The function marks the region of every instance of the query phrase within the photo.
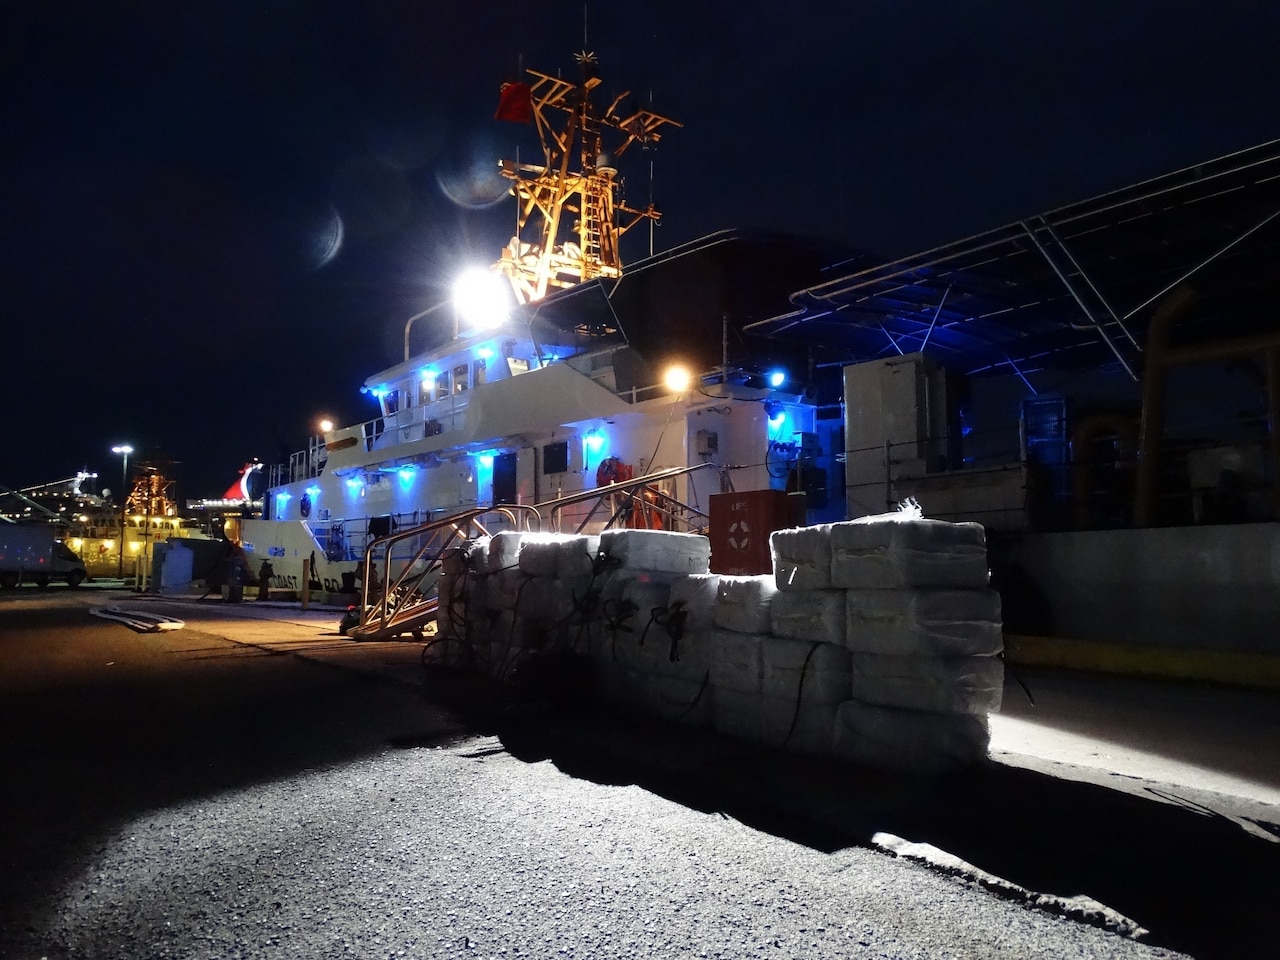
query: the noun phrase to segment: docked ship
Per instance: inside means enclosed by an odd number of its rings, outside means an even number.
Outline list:
[[[483,515],[498,524],[581,531],[626,524],[708,532],[719,572],[760,572],[725,559],[749,540],[758,548],[771,526],[821,523],[879,513],[913,497],[931,518],[980,521],[989,533],[993,580],[1004,598],[1006,627],[1022,635],[1194,650],[1210,642],[1244,658],[1274,653],[1280,485],[1280,340],[1273,317],[1280,234],[1280,140],[1256,146],[891,262],[790,239],[727,232],[622,265],[619,237],[659,213],[626,204],[617,167],[630,147],[652,145],[676,125],[620,95],[598,109],[596,64],[584,61],[576,83],[536,72],[504,94],[504,104],[536,124],[545,151],[541,164],[503,163],[518,205],[517,233],[486,273],[506,283],[499,309],[476,312],[457,297],[406,322],[403,359],[364,381],[377,412],[364,422],[328,429],[271,472],[261,518],[245,519],[237,530],[252,566],[269,559],[277,587],[351,588],[377,560],[388,579],[423,561],[416,531],[461,529]],[[713,508],[724,494],[770,506],[737,527]],[[448,327],[434,346],[413,350],[411,335],[422,320]]]
[[[158,545],[173,540],[212,540],[197,518],[182,512],[174,495],[175,481],[161,464],[139,461],[131,472],[127,492],[119,498],[106,488],[99,492],[97,474],[85,469],[69,477],[16,490],[0,489],[0,516],[9,521],[23,523],[47,523],[55,526],[65,545],[82,560],[90,578],[138,577],[149,569]]]

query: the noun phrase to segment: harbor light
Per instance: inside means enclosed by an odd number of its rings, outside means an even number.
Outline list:
[[[324,418],[319,421],[318,425],[321,432],[326,434],[334,429],[334,425],[333,421],[327,418]]]
[[[453,301],[455,309],[455,337],[465,330],[491,330],[505,321],[510,309],[508,294],[509,287],[497,273],[483,268],[473,268],[464,272],[456,281],[453,288]]]
[[[673,393],[682,394],[688,390],[692,383],[692,376],[686,367],[679,365],[673,365],[666,370],[663,379],[664,386]]]
[[[123,544],[125,536],[126,516],[126,511],[128,500],[128,459],[130,454],[134,452],[134,448],[126,443],[111,447],[112,452],[123,457],[122,474],[121,528],[121,539]],[[119,555],[118,576],[123,579],[123,558],[124,552],[122,548]]]

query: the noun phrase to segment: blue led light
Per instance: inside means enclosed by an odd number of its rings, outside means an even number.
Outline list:
[[[390,388],[385,385],[380,385],[372,389],[371,393],[377,398],[380,399],[384,398],[390,394]]]
[[[397,472],[399,477],[402,481],[407,482],[411,481],[417,472],[412,468],[408,467],[402,467]]]
[[[363,478],[356,476],[346,478],[346,485],[350,491],[357,491],[363,487]]]
[[[767,381],[770,387],[775,388],[781,387],[786,382],[787,376],[786,371],[781,369],[774,369],[767,373]]]
[[[305,490],[305,492],[314,499],[316,497],[321,493],[321,488],[314,484],[309,486]]]
[[[291,494],[285,491],[281,491],[276,494],[276,499],[278,503],[282,504],[286,503],[291,498]]]
[[[599,451],[603,446],[606,440],[605,435],[598,429],[593,429],[588,431],[584,436],[584,441],[589,450],[594,453]]]
[[[495,355],[495,351],[490,347],[484,346],[477,349],[476,354],[480,359],[486,360],[491,358]]]
[[[478,458],[480,464],[485,467],[492,467],[494,460],[494,454],[486,452],[479,455]]]

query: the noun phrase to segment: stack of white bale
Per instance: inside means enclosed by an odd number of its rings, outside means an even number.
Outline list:
[[[1003,681],[1001,610],[999,594],[990,588],[984,528],[977,523],[947,523],[904,511],[830,526],[830,589],[845,593],[844,645],[852,654],[852,698],[837,710],[833,746],[835,754],[851,761],[931,773],[971,765],[986,756],[989,743],[988,715],[999,710]],[[822,551],[813,549],[805,557],[819,581]],[[778,580],[788,579],[800,563],[780,563]]]
[[[608,702],[633,707],[663,718],[692,723],[705,722],[706,705],[700,705],[699,687],[704,683],[709,659],[696,624],[708,619],[708,591],[714,591],[714,581],[709,581],[710,541],[703,536],[669,531],[639,530],[607,530],[599,536],[599,615],[591,625],[587,652],[597,668],[601,696]]]

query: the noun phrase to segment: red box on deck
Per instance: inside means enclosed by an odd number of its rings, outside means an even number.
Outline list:
[[[773,572],[768,537],[772,531],[805,525],[806,517],[806,499],[804,494],[769,489],[736,493],[712,495],[709,500],[711,555],[710,572],[731,575],[759,575]]]

